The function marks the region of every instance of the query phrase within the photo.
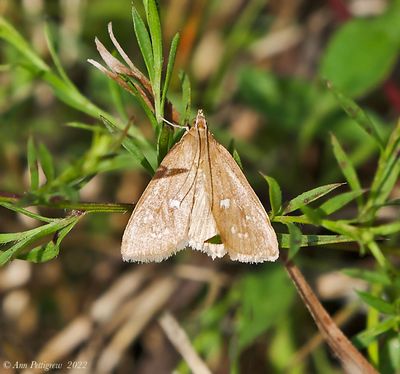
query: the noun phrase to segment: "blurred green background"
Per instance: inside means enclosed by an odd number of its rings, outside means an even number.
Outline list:
[[[0,367],[6,373],[22,371],[14,363],[46,362],[63,364],[63,369],[91,372],[144,373],[190,372],[187,365],[169,342],[157,319],[163,310],[171,310],[213,373],[341,373],[340,364],[328,349],[284,269],[283,263],[255,265],[232,263],[228,258],[213,261],[203,254],[187,250],[160,264],[135,265],[122,263],[119,243],[130,213],[97,212],[68,222],[69,212],[57,202],[135,203],[151,177],[135,158],[121,146],[121,138],[108,132],[99,115],[117,120],[121,129],[129,123],[143,139],[134,143],[156,167],[156,141],[150,121],[136,99],[87,62],[88,58],[102,62],[93,39],[97,36],[111,52],[115,52],[106,28],[111,20],[116,39],[140,71],[147,72],[135,35],[131,15],[131,0],[46,0],[24,1],[0,0],[0,115],[0,165],[1,233],[16,233],[11,240],[18,240],[18,234],[41,226],[37,215],[59,219],[50,234],[49,258],[41,258],[35,253],[0,267],[0,361],[13,363],[11,368]],[[159,2],[165,66],[172,38],[179,31],[180,40],[167,96],[182,119],[190,95],[191,119],[200,107],[205,111],[211,131],[227,148],[232,139],[243,164],[244,172],[266,208],[270,209],[268,185],[258,172],[278,180],[284,202],[321,185],[350,181],[345,164],[338,164],[338,147],[346,153],[345,161],[355,167],[361,187],[369,191],[380,165],[387,161],[382,155],[392,151],[390,173],[384,178],[391,181],[368,220],[362,220],[361,192],[331,218],[333,222],[354,224],[355,228],[387,224],[386,229],[376,230],[381,257],[354,242],[303,248],[294,258],[329,313],[373,365],[382,373],[400,373],[399,309],[400,305],[398,204],[399,134],[393,136],[400,109],[399,65],[400,27],[400,0],[260,1],[167,0]],[[296,225],[304,235],[350,234],[344,229],[327,228],[308,210],[301,211],[312,225]],[[45,26],[61,65],[77,90],[63,81],[46,40]],[[31,217],[6,205],[18,201],[24,206],[33,205]],[[279,234],[289,232],[285,220],[273,224]],[[351,183],[333,194],[357,190]],[[143,4],[138,0],[133,3],[144,18]],[[333,150],[332,133],[341,145]],[[367,292],[361,299],[355,290]],[[372,135],[366,130],[373,122]],[[42,167],[34,171],[38,159]],[[326,79],[335,85],[329,89]]]

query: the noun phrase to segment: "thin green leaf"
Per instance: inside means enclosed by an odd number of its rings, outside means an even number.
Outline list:
[[[133,139],[126,135],[124,135],[121,143],[126,150],[137,160],[138,160],[141,165],[152,175],[154,174],[154,169],[143,153],[140,149],[135,143]],[[111,134],[120,136],[121,132],[119,128],[105,117],[101,117],[104,124]]]
[[[179,75],[180,75],[180,77],[182,88],[182,98],[183,110],[181,114],[181,125],[184,126],[188,124],[190,120],[191,106],[191,86],[190,81],[188,76],[185,72],[181,71]]]
[[[28,165],[30,173],[30,181],[31,189],[33,190],[37,190],[39,186],[39,175],[37,159],[37,154],[35,145],[32,137],[30,137],[28,141],[27,152],[27,157]]]
[[[288,259],[291,261],[300,249],[302,242],[302,235],[301,231],[295,224],[291,223],[287,223],[287,225],[289,233],[289,246]]]
[[[153,56],[154,78],[152,82],[152,86],[155,104],[155,110],[157,122],[160,124],[162,122],[163,110],[161,106],[161,99],[162,95],[161,88],[161,82],[163,62],[163,55],[162,40],[161,25],[157,6],[155,0],[146,0],[144,1],[146,12],[147,22],[149,27],[150,33]]]
[[[98,125],[91,125],[80,122],[74,121],[73,122],[69,122],[64,125],[70,127],[80,129],[88,131],[95,132],[107,133],[107,131],[105,128]]]
[[[52,203],[52,207],[62,209],[77,210],[86,212],[91,213],[124,213],[131,212],[133,208],[134,204],[110,203],[87,203],[79,202],[75,203],[66,201],[64,202],[58,202]]]
[[[47,180],[47,183],[51,183],[53,181],[55,174],[53,161],[51,153],[49,151],[46,146],[42,143],[39,144],[38,152],[39,160],[42,168]]]
[[[60,244],[67,234],[69,233],[79,220],[80,217],[76,217],[74,221],[57,232],[55,234],[55,238],[46,244],[34,248],[27,253],[22,255],[18,256],[19,259],[23,259],[35,263],[40,263],[49,261],[54,258],[58,256],[60,248]]]
[[[283,214],[287,214],[296,210],[303,206],[308,204],[316,200],[332,191],[337,188],[344,184],[342,183],[331,184],[322,186],[303,193],[290,201],[287,205],[285,209],[283,210]]]
[[[108,115],[91,102],[78,91],[75,86],[68,84],[53,72],[51,70],[30,47],[30,46],[22,36],[16,31],[12,25],[0,17],[0,36],[18,50],[25,58],[22,65],[29,70],[35,73],[41,72],[41,78],[52,87],[56,96],[61,100],[72,107],[89,115],[97,119],[99,115]],[[27,61],[32,65],[28,66]]]
[[[396,314],[396,310],[395,306],[382,299],[371,294],[366,292],[358,291],[357,292],[357,293],[364,302],[373,308],[380,312],[384,314],[389,314],[394,315]]]
[[[369,231],[375,235],[388,235],[400,232],[400,222],[398,221],[395,222],[378,226],[370,228]]]
[[[310,223],[316,226],[320,226],[322,218],[321,214],[320,214],[319,210],[310,208],[311,207],[306,206],[302,206],[300,209],[308,219]]]
[[[74,90],[77,88],[75,86],[72,82],[67,75],[55,50],[54,45],[48,24],[46,24],[45,29],[45,34],[47,46],[49,50],[51,57],[59,75],[64,82],[70,87]]]
[[[144,111],[146,115],[149,119],[154,129],[157,131],[159,130],[159,126],[155,116],[152,108],[148,106],[146,102],[143,98],[141,94],[138,90],[133,81],[130,77],[125,76],[121,76],[121,78],[124,78],[126,82],[129,86],[133,94],[133,95],[141,107]],[[135,132],[139,133],[138,129],[135,129]],[[135,133],[135,137],[139,137],[136,135]]]
[[[384,148],[383,147],[383,142],[381,137],[375,124],[359,106],[350,98],[341,93],[337,88],[333,86],[332,82],[327,81],[327,86],[335,96],[337,100],[340,105],[350,118],[354,119],[355,122],[368,134],[375,140],[380,149]]]
[[[357,191],[361,190],[361,185],[355,169],[351,161],[345,152],[335,136],[331,133],[331,140],[335,157],[342,172],[350,186],[353,191]],[[358,200],[358,202],[361,207],[363,200],[361,194]]]
[[[21,53],[32,65],[36,70],[41,71],[46,71],[50,69],[46,63],[41,59],[31,47],[31,46],[18,32],[15,28],[2,17],[0,17],[0,38],[5,40],[9,43]]]
[[[1,234],[0,238],[0,243],[3,244],[9,243],[15,241],[17,242],[25,240],[36,236],[45,229],[49,227],[48,225],[44,225],[33,229],[15,233],[11,233]],[[62,222],[62,219],[53,219],[51,222],[52,227],[55,225],[60,225],[61,228],[63,225],[59,223]]]
[[[228,149],[229,152],[232,156],[240,168],[243,170],[243,167],[240,156],[236,148],[235,144],[235,140],[232,138],[229,144]]]
[[[167,124],[163,124],[160,126],[162,126],[161,130],[159,134],[157,145],[158,155],[158,164],[160,164],[169,150],[169,147],[171,143],[173,136],[173,131],[169,125]]]
[[[107,80],[107,81],[113,108],[115,108],[118,113],[120,118],[122,122],[128,122],[129,120],[128,116],[126,112],[126,108],[121,94],[122,92],[119,87],[120,87],[114,80],[110,79]]]
[[[399,121],[390,136],[387,144],[379,159],[378,168],[374,177],[371,187],[370,197],[369,198],[366,209],[367,209],[374,205],[383,204],[388,196],[397,180],[400,170],[400,159],[398,155],[400,151],[400,121]]]
[[[15,232],[17,233],[4,233],[0,234],[0,244],[4,244],[19,240],[20,238],[21,240],[21,233],[19,232]]]
[[[340,235],[301,235],[301,242],[300,246],[303,247],[313,246],[320,245],[328,245],[338,243],[353,242],[354,240],[348,236]],[[290,248],[290,234],[284,234],[278,233],[277,235],[280,248]]]
[[[135,7],[132,7],[132,16],[134,25],[134,29],[137,41],[147,69],[151,83],[154,81],[154,63],[152,47],[149,33],[143,20],[139,14]]]
[[[4,206],[3,207],[13,211],[17,212],[34,219],[45,222],[52,222],[58,219],[54,218],[51,218],[45,217],[30,211],[14,204],[6,202],[0,202],[0,206]]]
[[[364,238],[362,242],[366,245],[373,256],[381,268],[384,269],[389,272],[395,272],[396,270],[384,255],[381,250],[377,243],[373,240],[373,236],[370,232],[369,230],[363,233]]]
[[[339,210],[346,205],[365,192],[364,190],[356,190],[354,191],[346,192],[333,197],[328,200],[321,205],[318,209],[320,211],[325,215],[327,216]]]
[[[165,78],[164,82],[162,95],[161,102],[161,107],[163,110],[165,106],[165,102],[173,70],[176,56],[177,50],[179,43],[180,37],[179,33],[176,33],[171,43],[171,45],[169,53],[168,61]]]
[[[29,231],[29,235],[23,236],[21,240],[19,240],[12,246],[6,250],[0,252],[0,266],[4,265],[14,257],[17,256],[20,251],[27,247],[31,245],[38,240],[48,235],[52,234],[61,229],[72,222],[77,217],[72,216],[66,218],[57,220]]]
[[[282,194],[281,189],[277,181],[272,177],[265,175],[261,173],[261,174],[267,182],[269,186],[269,198],[271,206],[272,212],[271,219],[273,219],[276,215],[280,214],[280,212],[282,208]]]
[[[362,269],[354,268],[350,268],[346,269],[342,269],[342,272],[350,277],[362,279],[372,284],[379,284],[387,286],[391,284],[391,280],[388,275],[384,272],[380,271],[371,271]]]
[[[210,238],[205,241],[205,243],[216,244],[223,244],[221,239],[220,235],[217,234]]]
[[[394,317],[390,317],[376,325],[372,328],[362,332],[358,334],[353,340],[358,348],[365,348],[375,340],[376,340],[376,337],[392,329],[396,328],[399,322],[399,318]]]
[[[357,241],[362,239],[363,234],[363,230],[350,225],[345,222],[340,221],[322,220],[321,225],[327,229],[334,232],[347,236]]]

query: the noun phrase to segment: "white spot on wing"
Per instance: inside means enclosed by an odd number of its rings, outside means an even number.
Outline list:
[[[231,228],[231,232],[232,234],[236,234],[237,230],[235,226],[232,226]]]
[[[240,239],[247,239],[249,236],[247,232],[243,233],[238,233],[239,240]]]
[[[220,200],[220,207],[223,209],[229,208],[230,206],[230,199],[222,199],[224,200]]]
[[[181,203],[179,200],[171,199],[169,203],[170,207],[173,208],[179,208]]]

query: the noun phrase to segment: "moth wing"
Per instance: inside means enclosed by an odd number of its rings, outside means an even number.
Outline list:
[[[196,173],[195,161],[199,152],[196,139],[191,130],[183,136],[181,140],[176,144],[164,158],[155,174],[137,203],[124,232],[121,247],[122,256],[124,261],[139,262],[161,261],[169,257],[178,251],[186,247],[188,240],[188,234],[189,220],[193,204],[193,183]]]
[[[243,262],[250,262],[254,263],[268,261],[275,261],[279,255],[277,237],[264,208],[239,167],[228,151],[209,134],[209,154],[212,183],[212,211],[221,240],[231,259]]]
[[[189,238],[188,245],[193,249],[204,252],[213,258],[219,257],[223,257],[226,253],[224,246],[225,245],[208,243],[205,241],[219,234],[211,208],[212,199],[206,184],[208,180],[206,175],[207,169],[205,171],[202,164],[197,171],[196,182],[194,188],[194,201],[190,219],[188,237]],[[204,160],[199,163],[204,164]]]

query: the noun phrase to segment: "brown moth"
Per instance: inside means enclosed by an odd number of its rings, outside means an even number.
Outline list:
[[[232,260],[254,263],[268,261],[275,261],[279,255],[277,238],[264,208],[239,167],[228,151],[214,139],[213,135],[209,132],[203,112],[199,109],[194,125],[169,152],[164,159],[137,204],[124,232],[121,249],[123,260],[140,262],[161,261],[187,247],[204,252],[213,258],[222,257],[227,253]],[[220,239],[216,245],[210,239],[218,235]]]

